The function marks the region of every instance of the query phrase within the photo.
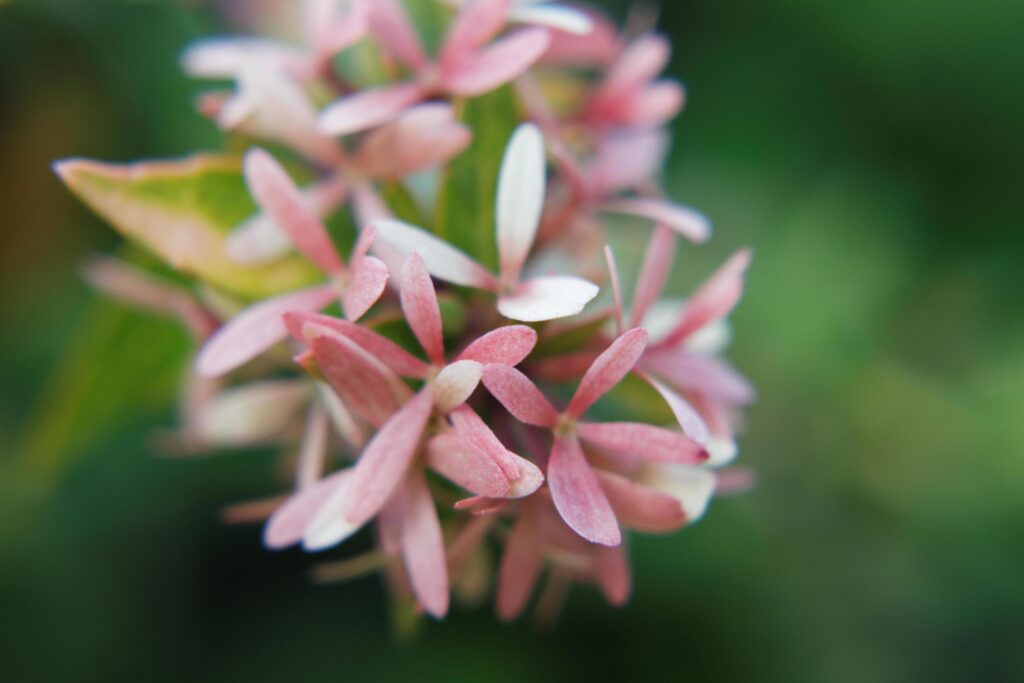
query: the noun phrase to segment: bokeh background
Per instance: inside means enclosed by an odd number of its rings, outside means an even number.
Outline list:
[[[256,528],[221,526],[217,514],[224,504],[272,492],[276,474],[270,453],[246,451],[193,461],[153,456],[152,430],[173,425],[172,389],[185,358],[185,337],[173,327],[94,300],[78,279],[76,266],[89,251],[111,249],[118,240],[60,187],[48,167],[53,158],[78,155],[114,160],[175,156],[220,145],[219,135],[190,108],[199,86],[180,75],[176,54],[189,40],[221,30],[223,17],[204,3],[163,0],[0,0],[0,443],[0,669],[3,680],[511,680],[1024,681],[1024,210],[1023,4],[1016,0],[677,0],[663,3],[660,27],[676,41],[671,72],[686,81],[691,100],[679,123],[668,181],[672,195],[705,210],[715,220],[717,239],[683,254],[672,285],[681,294],[740,243],[756,249],[747,295],[734,318],[733,358],[761,390],[742,443],[742,460],[758,472],[758,488],[743,497],[716,500],[707,518],[676,536],[634,538],[635,592],[628,609],[612,611],[590,590],[577,589],[555,631],[497,623],[486,608],[459,609],[443,624],[429,624],[413,643],[394,640],[377,579],[321,588],[308,583],[301,553],[265,554]]]

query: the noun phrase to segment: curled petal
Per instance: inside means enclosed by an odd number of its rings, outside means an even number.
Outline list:
[[[601,485],[620,523],[625,527],[643,532],[658,533],[674,531],[682,527],[686,522],[686,514],[677,498],[651,487],[636,483],[620,475],[602,470],[596,470]]]
[[[444,103],[433,102],[412,107],[396,120],[368,134],[358,151],[358,162],[364,173],[372,177],[387,179],[396,179],[443,163],[464,150],[470,142],[472,135],[469,129],[455,120],[451,106]]]
[[[510,485],[505,497],[516,498],[528,496],[537,490],[543,482],[543,475],[533,463],[507,450],[498,438],[475,412],[467,406],[462,406],[451,414],[450,418],[457,433],[472,443],[494,461],[499,467]]]
[[[351,488],[352,494],[344,509],[344,516],[353,524],[362,524],[378,512],[399,484],[417,450],[433,405],[432,391],[423,390],[387,421],[370,442],[355,466]]]
[[[579,437],[588,443],[622,457],[683,464],[700,464],[708,459],[708,454],[703,447],[682,433],[642,423],[624,422],[610,422],[600,423],[580,422],[577,426]]]
[[[651,220],[667,226],[679,234],[696,243],[701,243],[707,240],[711,234],[710,224],[706,217],[693,209],[658,199],[640,197],[623,199],[601,204],[600,209],[604,211],[635,216]]]
[[[446,433],[433,437],[428,444],[427,461],[430,467],[452,482],[473,493],[491,498],[505,498],[509,492],[510,483],[496,462],[469,440],[455,433]]]
[[[196,371],[203,377],[216,377],[237,368],[286,338],[288,333],[282,317],[289,311],[317,311],[335,299],[336,295],[331,287],[323,286],[288,294],[261,302],[246,309],[229,321],[208,340],[197,356]]]
[[[350,468],[332,474],[302,489],[287,499],[284,504],[277,508],[268,520],[263,532],[263,543],[267,548],[276,550],[285,548],[300,542],[306,534],[314,518],[326,502],[338,491],[344,487],[353,472]]]
[[[574,435],[556,438],[548,464],[547,480],[555,506],[564,521],[577,533],[590,542],[606,546],[615,546],[621,544],[621,534],[613,510]]]
[[[521,30],[500,40],[468,57],[463,56],[456,63],[445,65],[442,74],[443,85],[455,95],[471,97],[481,95],[508,83],[524,72],[542,56],[550,43],[550,35],[546,30],[536,28]]]
[[[532,505],[526,505],[522,510],[506,542],[498,577],[497,610],[499,618],[506,621],[514,619],[522,613],[539,577],[543,561],[543,551],[542,538]]]
[[[496,214],[497,243],[500,256],[502,280],[507,283],[515,282],[534,242],[544,204],[545,180],[544,141],[539,129],[531,124],[523,124],[516,130],[508,144],[501,166],[498,184]]]
[[[688,301],[681,321],[665,340],[664,345],[675,345],[706,325],[727,316],[738,302],[743,292],[743,278],[751,260],[751,253],[749,249],[742,249],[731,256],[694,294]]]
[[[320,113],[317,124],[320,130],[327,135],[342,136],[364,131],[392,121],[407,108],[423,99],[425,93],[422,87],[415,82],[358,91],[339,100],[330,105]]]
[[[429,489],[421,471],[417,470],[410,474],[404,493],[403,510],[400,540],[405,567],[414,593],[421,606],[435,618],[443,618],[447,612],[449,601],[449,588],[447,565],[441,528]]]
[[[436,365],[444,365],[444,354],[442,325],[439,305],[434,286],[423,260],[418,254],[414,253],[403,264],[400,295],[402,310],[411,329],[430,360]]]
[[[554,426],[558,420],[558,413],[532,382],[523,373],[507,365],[495,364],[484,365],[482,381],[490,393],[517,419],[527,424],[550,428]]]
[[[710,447],[710,434],[706,423],[695,408],[679,394],[647,373],[641,372],[640,376],[652,386],[662,397],[672,411],[684,433],[696,442],[707,448],[713,459],[713,451]]]
[[[461,360],[473,360],[483,363],[496,363],[515,366],[525,359],[533,349],[537,341],[537,333],[531,328],[524,325],[508,325],[491,331],[483,335],[471,343],[457,356]]]
[[[447,282],[465,286],[491,290],[496,289],[497,282],[494,276],[465,254],[441,239],[419,228],[397,220],[379,220],[374,223],[380,233],[381,239],[406,257],[417,252],[431,275]]]
[[[448,413],[464,403],[475,390],[481,379],[482,367],[480,363],[470,360],[460,360],[445,366],[438,374],[433,383],[436,409],[441,413]]]
[[[633,368],[646,348],[647,340],[647,332],[642,328],[634,328],[617,338],[594,362],[583,377],[566,411],[571,417],[579,417],[593,404],[622,380]]]
[[[530,279],[520,283],[512,294],[499,297],[497,306],[500,313],[511,319],[526,322],[537,322],[567,317],[580,313],[589,301],[595,297],[599,290],[596,285],[580,278],[569,276],[550,276]]]

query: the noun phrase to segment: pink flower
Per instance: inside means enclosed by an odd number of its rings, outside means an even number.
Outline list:
[[[543,321],[577,314],[597,294],[598,288],[590,282],[571,276],[552,276],[521,279],[522,269],[533,245],[543,208],[545,183],[543,139],[536,127],[526,124],[519,127],[508,144],[500,171],[496,207],[496,229],[501,273],[496,277],[465,254],[424,230],[398,221],[382,220],[375,223],[382,240],[403,253],[419,252],[432,276],[452,283],[491,291],[498,295],[497,309],[502,315],[515,320],[530,322]]]
[[[505,26],[512,0],[470,0],[459,11],[447,34],[436,63],[429,61],[408,17],[397,0],[374,0],[369,18],[370,30],[377,36],[382,48],[390,53],[413,73],[413,79],[403,83],[365,90],[344,97],[321,112],[319,121],[321,130],[328,135],[347,135],[386,123],[408,107],[436,95],[463,97],[479,96],[511,81],[538,60],[551,42],[548,31],[540,28],[525,28],[488,44]]]

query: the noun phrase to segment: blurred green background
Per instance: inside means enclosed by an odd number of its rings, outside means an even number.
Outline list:
[[[673,196],[704,209],[715,221],[717,236],[708,247],[683,251],[672,285],[681,294],[741,243],[756,249],[747,295],[734,318],[733,359],[760,387],[740,455],[760,476],[753,493],[716,501],[705,520],[675,536],[633,538],[635,592],[628,609],[613,611],[588,589],[576,589],[556,631],[498,624],[486,608],[457,609],[444,624],[429,624],[414,644],[393,641],[380,585],[374,578],[329,588],[309,585],[302,553],[265,554],[256,527],[223,527],[216,516],[224,504],[273,492],[277,473],[270,453],[248,451],[192,461],[153,456],[152,430],[174,424],[169,392],[184,360],[184,336],[172,326],[94,302],[77,277],[76,266],[89,251],[111,249],[118,240],[60,187],[48,167],[53,158],[77,155],[113,160],[174,156],[220,145],[218,134],[190,108],[199,86],[181,76],[175,57],[188,40],[220,30],[218,14],[203,3],[166,0],[0,0],[0,269],[0,439],[0,663],[6,680],[520,680],[1024,681],[1024,230],[1024,183],[1023,4],[1017,0],[868,0],[856,4],[815,0],[678,0],[663,3],[661,26],[675,41],[672,73],[687,82],[691,102],[679,122],[668,182]],[[98,376],[87,354],[110,347],[119,371]],[[166,348],[149,345],[153,325],[165,327]],[[84,319],[105,320],[100,332],[85,330]]]

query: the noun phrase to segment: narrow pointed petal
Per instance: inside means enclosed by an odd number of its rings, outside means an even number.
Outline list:
[[[596,285],[580,278],[569,276],[552,276],[535,278],[521,282],[513,294],[499,297],[497,306],[500,313],[510,319],[526,322],[537,322],[567,317],[578,314],[598,294],[599,289]]]
[[[703,243],[711,236],[711,227],[707,218],[695,210],[663,200],[651,198],[640,197],[617,200],[600,205],[600,209],[608,212],[629,215],[651,220],[667,226],[679,234],[696,243]]]
[[[524,325],[508,325],[488,332],[471,343],[457,356],[461,360],[474,360],[481,363],[497,363],[512,366],[516,366],[526,358],[533,349],[537,341],[537,333],[531,328]]]
[[[590,542],[606,546],[615,546],[621,544],[621,534],[613,510],[585,456],[575,436],[556,438],[547,467],[547,480],[555,506],[563,520],[578,534]]]
[[[699,464],[707,460],[708,454],[703,447],[682,433],[642,423],[624,422],[605,422],[601,423],[581,422],[577,426],[579,437],[586,442],[619,456],[627,458],[636,458],[653,461],[683,464]]]
[[[435,618],[443,618],[447,612],[449,603],[449,588],[447,565],[441,528],[433,501],[422,472],[418,470],[410,474],[406,488],[401,531],[401,547],[406,570],[414,593],[420,605]]]
[[[321,112],[318,118],[318,127],[325,135],[342,136],[364,131],[392,121],[407,108],[422,100],[425,94],[423,89],[418,83],[405,83],[378,88],[362,90],[336,101]]]
[[[327,447],[328,427],[328,415],[326,410],[315,402],[309,412],[301,445],[296,464],[296,487],[300,490],[316,483],[321,477],[323,470]]]
[[[500,364],[489,364],[484,366],[482,381],[488,390],[516,419],[527,424],[550,428],[554,426],[558,420],[558,413],[533,383],[524,374],[512,367]]]
[[[587,14],[567,6],[545,5],[540,4],[536,5],[521,5],[515,8],[510,17],[516,22],[557,29],[569,33],[582,36],[588,34],[593,28],[593,23]]]
[[[533,494],[543,483],[543,475],[533,463],[509,451],[479,416],[469,406],[462,406],[450,415],[451,422],[457,433],[471,442],[484,452],[499,466],[511,486],[505,497],[518,498]]]
[[[706,325],[727,316],[737,304],[742,294],[744,275],[751,261],[751,253],[749,249],[742,249],[729,258],[710,278],[703,283],[688,301],[682,319],[674,330],[667,336],[664,345],[676,345]]]
[[[395,373],[403,377],[422,378],[426,376],[428,369],[426,364],[390,340],[364,327],[345,320],[321,314],[296,312],[284,315],[284,322],[290,334],[298,340],[305,341],[303,330],[308,323],[325,327],[350,339],[376,358]]]
[[[681,349],[658,349],[651,351],[644,359],[644,366],[649,370],[668,382],[682,390],[699,394],[713,400],[735,405],[744,405],[753,401],[757,392],[747,379],[721,358],[700,355]]]
[[[543,208],[546,181],[545,168],[544,141],[540,130],[532,124],[524,124],[518,127],[507,146],[500,170],[497,194],[496,217],[497,242],[500,258],[502,280],[507,283],[517,281],[522,267],[533,245]]]
[[[455,120],[451,104],[432,102],[411,107],[396,120],[368,134],[358,150],[357,159],[362,171],[369,176],[384,179],[397,179],[442,164],[465,149],[471,141],[472,133],[468,128]]]
[[[613,297],[614,316],[617,335],[621,335],[625,330],[623,311],[623,300],[620,281],[617,267],[613,253],[610,246],[606,245],[604,248],[604,253],[606,264],[609,274],[609,278],[612,289]]]
[[[473,0],[461,4],[459,10],[452,22],[444,41],[441,57],[442,63],[461,60],[466,58],[497,35],[506,24],[509,11],[513,4],[513,0]]]
[[[380,260],[371,256],[362,259],[357,267],[351,268],[350,279],[342,297],[342,306],[347,319],[355,322],[364,315],[379,299],[386,287],[390,275],[387,266]]]
[[[427,64],[427,59],[415,28],[401,4],[400,0],[371,0],[371,9],[369,17],[370,30],[374,33],[382,48],[396,57],[415,72]]]
[[[194,424],[189,427],[192,434],[199,442],[208,446],[235,446],[280,440],[281,434],[300,415],[303,405],[309,400],[310,388],[308,383],[300,379],[278,379],[249,383],[219,392],[206,401],[197,412]]]
[[[521,30],[506,37],[477,52],[468,59],[464,58],[460,59],[457,64],[446,67],[442,74],[443,85],[452,93],[461,96],[471,97],[481,95],[497,88],[511,81],[524,72],[542,56],[550,43],[550,34],[544,29],[534,28]]]
[[[702,468],[665,466],[660,466],[650,475],[646,479],[647,483],[675,497],[682,506],[690,523],[699,519],[704,513],[716,487],[716,475],[712,472]]]
[[[468,360],[461,360],[445,366],[438,374],[433,383],[436,410],[444,415],[466,402],[481,380],[482,365],[476,361]]]
[[[291,311],[316,311],[328,305],[337,296],[331,287],[323,286],[288,294],[261,302],[246,309],[229,321],[208,340],[197,356],[196,371],[203,377],[217,377],[239,367],[286,338],[288,333],[283,320],[284,314]]]
[[[428,444],[427,461],[430,467],[452,482],[472,493],[492,498],[505,498],[509,492],[510,483],[497,463],[471,441],[455,433],[446,433],[433,437]]]
[[[350,522],[361,524],[376,514],[398,486],[418,448],[420,440],[433,406],[433,396],[431,390],[423,390],[412,399],[382,427],[368,445],[356,465],[352,483],[352,495],[345,508],[344,515]]]
[[[380,233],[380,239],[407,257],[416,252],[422,259],[427,269],[433,276],[449,283],[482,289],[493,290],[498,286],[494,276],[464,253],[428,232],[422,229],[397,220],[379,220],[374,223]]]
[[[245,175],[247,184],[259,204],[288,235],[297,250],[327,273],[331,274],[341,271],[343,265],[325,227],[309,208],[308,202],[283,169],[269,153],[256,147],[245,156]]]
[[[436,365],[444,365],[444,352],[442,326],[440,311],[435,289],[429,273],[421,257],[414,252],[406,260],[402,268],[400,297],[402,310],[411,329],[430,360]]]
[[[315,517],[323,506],[334,494],[345,486],[352,473],[352,469],[345,469],[330,475],[302,489],[287,499],[283,505],[276,509],[267,522],[263,532],[263,543],[267,548],[276,550],[285,548],[300,542],[306,534]]]
[[[609,603],[614,606],[622,606],[628,601],[631,590],[631,576],[628,561],[623,547],[619,546],[612,548],[599,548],[595,550],[595,570],[597,581]]]
[[[662,36],[649,34],[632,42],[622,53],[610,69],[601,87],[601,97],[617,98],[658,76],[668,62],[671,50],[668,40]]]
[[[681,395],[647,373],[641,372],[640,376],[652,386],[662,397],[672,411],[684,433],[696,442],[709,449],[710,434],[706,423],[695,408]]]
[[[523,508],[515,525],[506,542],[499,573],[496,607],[499,618],[508,622],[518,617],[523,611],[535,586],[543,565],[543,546],[539,528],[533,512],[533,506],[528,505]]]
[[[648,533],[663,533],[677,530],[686,524],[686,515],[678,499],[657,489],[634,482],[620,475],[602,470],[595,470],[601,485],[618,520],[624,527]]]
[[[634,328],[617,338],[594,362],[583,377],[566,411],[567,416],[579,417],[593,404],[622,380],[633,368],[646,348],[647,340],[647,332],[642,328]]]
[[[321,372],[341,398],[361,417],[374,426],[381,426],[400,408],[410,393],[406,385],[380,361],[349,338],[315,324],[306,324],[304,333]]]
[[[317,395],[329,417],[336,431],[349,446],[360,449],[365,442],[365,436],[362,428],[356,418],[326,382],[317,381]]]
[[[235,79],[253,60],[281,67],[297,67],[306,59],[301,49],[275,41],[252,38],[218,37],[193,42],[183,53],[181,59],[182,68],[188,75],[199,78],[220,79]]]
[[[652,234],[647,246],[634,294],[630,326],[639,326],[647,313],[660,296],[670,274],[676,251],[676,235],[664,225],[658,225]]]

